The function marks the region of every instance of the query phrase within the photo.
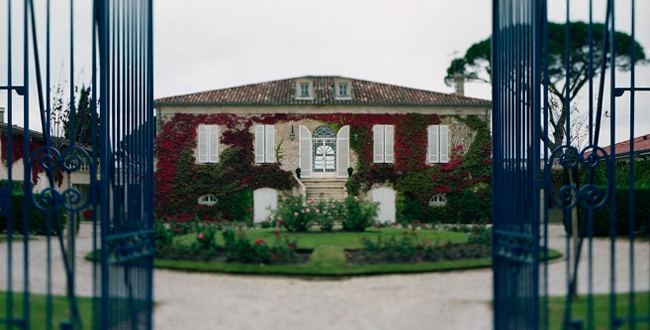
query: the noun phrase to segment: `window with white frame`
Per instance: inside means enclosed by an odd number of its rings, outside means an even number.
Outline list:
[[[338,100],[348,100],[352,98],[351,84],[349,81],[343,80],[345,81],[336,81],[334,88],[334,98]]]
[[[272,125],[255,125],[255,141],[254,145],[255,159],[255,163],[276,163],[275,150],[275,127]]]
[[[300,83],[300,96],[303,97],[308,97],[310,96],[309,91],[309,83],[305,82],[301,82],[303,83]]]
[[[428,127],[428,163],[449,163],[449,130],[447,125],[432,125]]]
[[[218,125],[199,125],[198,140],[199,154],[198,163],[219,163],[219,148]]]
[[[301,79],[296,81],[295,92],[295,98],[298,100],[313,100],[313,83],[311,80],[307,79]]]
[[[430,199],[429,204],[431,206],[442,206],[446,205],[446,196],[443,194],[436,194]]]
[[[393,125],[373,125],[374,146],[373,150],[374,158],[373,156],[374,163],[394,163],[394,129]]]
[[[341,97],[345,97],[349,96],[348,91],[348,84],[346,83],[343,83],[339,84],[338,92],[338,96]]]
[[[200,196],[198,200],[198,204],[203,205],[211,206],[216,205],[218,200],[217,199],[214,195],[210,194],[208,194],[206,195]]]

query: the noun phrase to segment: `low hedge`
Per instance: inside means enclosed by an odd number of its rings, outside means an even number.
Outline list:
[[[29,234],[38,235],[43,235],[47,234],[47,214],[39,209],[32,203],[30,201],[29,210]],[[13,193],[12,198],[13,232],[17,234],[23,234],[23,207],[24,195],[21,193]],[[0,234],[6,231],[8,227],[8,216],[0,216]],[[62,223],[62,228],[65,227],[67,217],[63,208],[61,208],[59,212]],[[56,221],[55,217],[52,217],[52,234],[56,236]],[[38,200],[39,194],[34,194],[35,199]]]
[[[634,187],[634,229],[635,233],[644,234],[648,232],[648,227],[650,216],[650,187]],[[616,188],[616,222],[615,226],[617,235],[625,235],[629,233],[630,226],[629,221],[630,216],[629,211],[629,188],[625,187]],[[594,211],[593,216],[593,224],[594,236],[606,236],[610,235],[610,204],[608,202],[600,208]],[[599,187],[604,191],[607,187]]]

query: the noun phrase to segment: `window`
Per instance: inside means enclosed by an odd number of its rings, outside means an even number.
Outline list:
[[[333,87],[333,95],[336,100],[351,100],[352,98],[352,90],[351,81],[344,79],[337,79],[334,86]]]
[[[443,194],[436,194],[430,199],[429,204],[431,206],[442,206],[446,205],[446,196]]]
[[[218,129],[218,125],[199,125],[198,141],[199,149],[199,163],[219,163],[219,148]]]
[[[217,204],[217,198],[213,195],[211,194],[207,194],[200,197],[199,196],[198,203],[198,204],[203,205],[212,206]]]
[[[374,163],[394,163],[394,154],[393,150],[394,140],[394,129],[393,125],[373,125],[374,145]]]
[[[449,163],[449,142],[448,144],[449,138],[448,125],[433,125],[428,127],[428,163]]]
[[[275,163],[275,127],[272,125],[255,125],[255,141],[254,145],[255,149],[255,163]]]
[[[339,84],[338,95],[340,97],[347,97],[348,95],[348,85],[344,83],[343,84]]]
[[[304,83],[300,83],[300,96],[303,97],[309,97],[309,83],[303,82]]]
[[[304,78],[302,78],[296,81],[295,90],[295,99],[300,100],[313,100],[313,83],[310,79]]]

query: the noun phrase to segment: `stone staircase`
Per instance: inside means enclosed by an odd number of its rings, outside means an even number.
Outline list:
[[[344,190],[346,179],[326,178],[303,178],[301,180],[305,186],[306,190],[306,197],[308,200],[313,198],[316,200],[320,199],[322,193],[322,198],[326,200],[333,199],[341,202],[345,197],[345,190]]]

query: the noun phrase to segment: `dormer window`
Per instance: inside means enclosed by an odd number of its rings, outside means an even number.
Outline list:
[[[334,87],[334,98],[337,100],[351,100],[352,98],[351,82],[347,80],[337,80]]]
[[[303,82],[301,83],[300,84],[300,97],[309,97],[309,83]]]
[[[314,96],[313,95],[313,83],[311,80],[307,79],[301,79],[296,82],[295,93],[295,98],[298,100],[313,100]]]
[[[348,84],[346,83],[341,83],[343,84],[339,84],[338,95],[338,97],[348,97]]]

